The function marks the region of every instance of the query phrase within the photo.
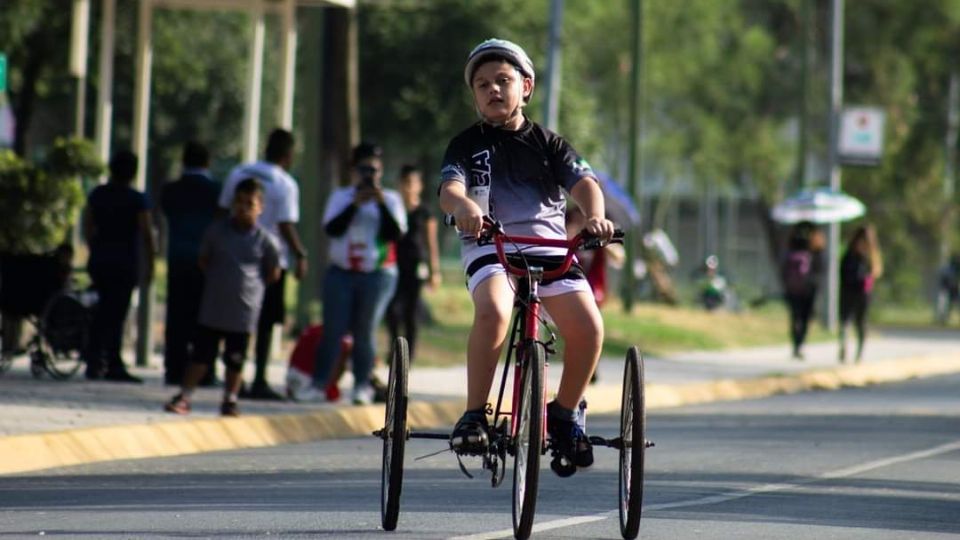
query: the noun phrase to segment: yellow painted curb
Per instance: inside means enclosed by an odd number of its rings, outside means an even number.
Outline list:
[[[330,408],[309,413],[271,416],[250,416],[223,419],[217,418],[164,422],[153,424],[101,427],[0,438],[0,474],[19,473],[48,468],[114,460],[172,456],[231,449],[263,447],[368,434],[384,426],[384,410],[382,405]],[[465,401],[456,399],[436,402],[411,402],[408,408],[408,423],[411,428],[425,428],[452,424],[461,416]]]
[[[751,399],[812,390],[833,390],[845,387],[857,387],[960,372],[960,352],[951,355],[941,356],[926,356],[852,365],[847,365],[790,374],[741,379],[729,379],[683,384],[666,385],[648,381],[645,388],[646,409],[654,409],[721,401]],[[621,388],[619,384],[590,387],[586,394],[590,412],[606,413],[619,412],[621,405]]]
[[[327,408],[308,413],[270,416],[247,416],[230,419],[198,419],[150,424],[92,428],[0,438],[0,474],[19,473],[49,468],[113,460],[172,456],[231,449],[263,447],[368,434],[383,427],[383,405]],[[921,357],[808,371],[794,374],[743,379],[733,379],[674,385],[651,383],[646,384],[646,403],[648,410],[718,401],[748,399],[809,390],[854,387],[960,372],[960,352],[949,356]],[[465,404],[462,398],[441,401],[411,402],[408,408],[408,424],[411,429],[422,429],[453,425],[460,416]],[[591,413],[616,413],[620,410],[621,389],[619,384],[591,386],[586,395]]]

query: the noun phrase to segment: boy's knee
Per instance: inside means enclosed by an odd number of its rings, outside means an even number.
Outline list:
[[[491,328],[498,328],[506,325],[509,321],[509,312],[505,312],[492,305],[480,306],[478,305],[475,310],[474,327]]]

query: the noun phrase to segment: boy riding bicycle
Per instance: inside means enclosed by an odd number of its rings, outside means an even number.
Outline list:
[[[453,215],[462,236],[461,254],[475,311],[468,342],[467,361],[468,380],[467,409],[451,433],[450,444],[458,453],[479,454],[487,448],[489,426],[485,411],[488,395],[506,336],[514,297],[511,283],[492,246],[478,246],[475,241],[481,230],[485,214],[502,222],[506,234],[566,239],[564,219],[566,204],[561,188],[570,194],[586,216],[585,231],[607,242],[613,234],[614,224],[606,219],[602,192],[591,168],[564,139],[526,118],[522,111],[535,89],[534,65],[522,48],[506,40],[493,39],[482,42],[469,54],[464,72],[465,82],[471,89],[480,121],[454,137],[447,147],[441,175],[440,204],[443,211]],[[593,464],[592,448],[584,431],[576,424],[576,409],[599,359],[603,338],[603,321],[583,272],[577,267],[558,279],[544,282],[538,292],[565,343],[562,375],[556,399],[548,404],[547,430],[554,446],[579,467]],[[522,250],[525,256],[547,257],[546,269],[559,265],[566,251],[561,248],[538,247]]]

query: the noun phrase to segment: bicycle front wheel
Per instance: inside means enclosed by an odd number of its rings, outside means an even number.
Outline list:
[[[408,389],[409,349],[405,338],[399,337],[394,341],[386,399],[385,425],[382,434],[383,445],[381,487],[381,521],[384,530],[391,531],[397,527],[403,475],[403,463],[406,438],[406,420]]]
[[[636,347],[631,347],[627,354],[624,372],[620,426],[621,446],[619,452],[619,509],[621,533],[624,539],[631,540],[637,537],[639,530],[643,494],[644,462],[646,444],[645,433],[645,404],[643,359]]]
[[[67,379],[77,372],[82,363],[82,354],[87,342],[87,330],[90,323],[89,310],[74,295],[67,293],[60,293],[52,298],[46,305],[40,321],[41,334],[46,346],[43,368],[55,379]]]
[[[513,404],[516,414],[517,423],[513,442],[514,456],[513,500],[513,525],[515,538],[522,540],[527,539],[530,535],[534,518],[537,499],[540,461],[543,442],[543,422],[544,400],[543,387],[545,352],[542,344],[534,342],[525,346],[522,350],[522,363],[519,402]]]

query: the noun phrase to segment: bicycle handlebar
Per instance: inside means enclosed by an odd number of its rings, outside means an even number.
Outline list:
[[[544,271],[542,280],[556,279],[569,271],[575,252],[580,249],[589,250],[599,249],[610,243],[623,243],[624,233],[621,229],[616,229],[610,241],[605,243],[599,238],[583,230],[571,239],[552,239],[533,236],[506,235],[500,222],[485,216],[480,235],[477,239],[477,246],[495,244],[499,261],[510,274],[521,276],[525,276],[529,273],[526,268],[511,263],[508,259],[504,250],[504,242],[516,244],[525,244],[533,246],[566,248],[567,252],[561,265],[555,269]],[[455,226],[455,218],[451,215],[446,215],[443,222],[448,226]]]

